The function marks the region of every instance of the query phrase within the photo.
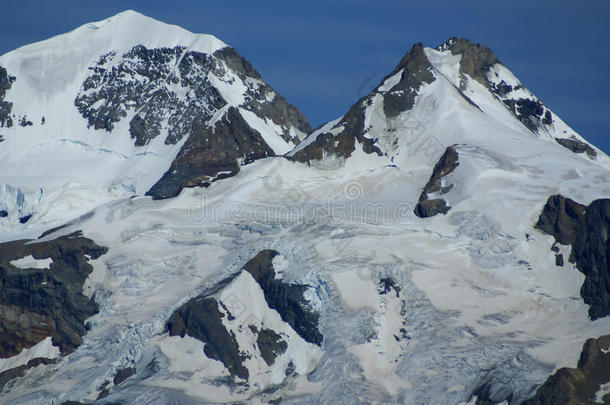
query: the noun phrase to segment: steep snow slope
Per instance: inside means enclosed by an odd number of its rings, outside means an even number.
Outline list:
[[[19,218],[34,214],[30,221],[50,225],[58,224],[85,212],[102,202],[146,192],[169,170],[186,172],[177,178],[165,179],[153,195],[163,197],[165,192],[176,194],[185,186],[198,185],[239,170],[239,165],[258,158],[288,152],[310,128],[300,113],[264,83],[256,71],[231,48],[211,35],[192,34],[181,28],[161,23],[132,11],[127,11],[102,21],[84,25],[69,33],[18,49],[0,57],[5,82],[0,96],[5,120],[0,123],[0,182],[6,191],[0,201],[0,209],[7,211],[9,217],[0,221],[0,230],[17,227]],[[195,158],[209,162],[195,179],[184,162],[178,168],[171,165],[185,143],[193,150],[193,143],[203,143],[204,149]],[[207,130],[221,131],[226,120],[240,118],[242,138],[230,145],[205,143]],[[180,156],[193,160],[193,151],[183,150]]]
[[[320,128],[288,154],[290,159],[274,157],[256,160],[231,177],[202,188],[187,189],[174,198],[156,202],[147,197],[120,198],[107,202],[36,241],[43,244],[77,231],[109,250],[91,262],[93,268],[81,290],[99,306],[99,312],[87,320],[82,345],[50,364],[31,368],[0,391],[0,401],[18,404],[42,404],[50,402],[180,404],[226,402],[307,404],[400,403],[410,404],[519,403],[530,397],[556,368],[576,366],[580,349],[588,338],[609,333],[610,318],[590,319],[580,291],[585,276],[567,261],[560,265],[555,254],[569,255],[570,246],[556,244],[553,237],[533,228],[549,195],[562,194],[584,204],[610,195],[610,175],[605,154],[576,153],[552,140],[565,129],[553,114],[551,126],[542,122],[547,112],[520,120],[518,96],[500,96],[484,84],[495,71],[515,92],[516,83],[495,63],[489,54],[471,59],[481,47],[452,40],[435,50],[416,45],[372,93],[356,103],[345,116]],[[456,150],[457,164],[439,178],[440,188],[427,196],[447,202],[448,212],[421,219],[413,213],[423,189],[448,146]],[[37,236],[48,229],[43,223],[32,221],[30,231]],[[269,262],[259,258],[271,250],[276,253]],[[128,378],[116,378],[131,369]]]

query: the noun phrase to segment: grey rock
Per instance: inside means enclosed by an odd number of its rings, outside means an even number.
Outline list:
[[[424,52],[422,43],[418,43],[403,57],[393,71],[384,78],[381,83],[404,69],[398,82],[390,90],[381,92],[380,88],[381,84],[370,94],[362,98],[356,103],[349,110],[334,127],[343,127],[342,131],[335,135],[329,132],[319,134],[313,142],[293,155],[291,159],[301,162],[310,162],[314,160],[320,160],[327,155],[349,158],[355,149],[356,143],[361,144],[365,153],[383,155],[382,151],[375,145],[377,140],[366,137],[366,129],[364,125],[364,112],[375,94],[382,94],[384,98],[384,112],[387,116],[392,117],[412,108],[418,91],[422,84],[434,81],[433,69]]]
[[[465,38],[452,37],[436,49],[444,51],[449,49],[453,55],[461,55],[460,66],[460,90],[462,91],[466,88],[467,80],[466,75],[474,79],[498,96],[515,117],[534,133],[539,133],[542,129],[547,129],[553,124],[554,118],[550,110],[537,98],[516,98],[511,95],[512,92],[524,88],[520,85],[512,86],[502,80],[498,83],[490,80],[490,67],[502,63],[489,48]],[[586,150],[590,158],[595,156],[595,150],[586,144]],[[569,148],[573,146],[563,145]]]
[[[429,199],[428,194],[438,192],[445,195],[454,185],[442,186],[442,179],[452,172],[459,165],[458,154],[454,146],[450,146],[446,150],[434,167],[433,172],[429,180],[425,186],[420,196],[418,203],[413,211],[419,218],[426,218],[434,216],[440,213],[446,214],[450,208],[443,199]]]
[[[473,43],[470,39],[452,37],[436,49],[441,50],[450,50],[453,55],[461,55],[460,66],[460,72],[462,75],[466,74],[485,86],[491,90],[491,85],[488,80],[487,75],[491,67],[495,64],[500,62],[490,49],[478,43]],[[464,90],[466,83],[462,80],[459,90]]]
[[[12,109],[12,103],[5,100],[5,96],[7,91],[9,90],[16,79],[15,76],[9,75],[7,71],[4,67],[0,66],[0,127],[5,127],[9,128],[13,126],[13,121],[11,117]]]
[[[610,315],[610,242],[608,238],[610,223],[610,199],[602,199],[593,201],[589,206],[582,205],[560,195],[554,195],[549,198],[535,226],[544,232],[554,236],[559,243],[572,245],[570,260],[586,276],[580,292],[584,302],[590,305],[589,314],[592,320]]]
[[[596,339],[589,339],[584,345],[576,368],[562,368],[558,370],[539,388],[531,399],[525,401],[522,405],[573,405],[594,404],[595,396],[601,385],[610,382],[610,334]],[[606,395],[603,399],[604,404],[610,403],[610,396]]]
[[[205,122],[199,120],[193,123],[193,131],[185,143],[167,171],[158,182],[154,184],[145,194],[157,199],[169,198],[176,196],[186,187],[207,186],[212,182],[219,179],[233,176],[239,172],[239,160],[246,164],[258,159],[275,155],[272,149],[264,142],[262,135],[248,125],[236,108],[231,107],[225,116],[212,127],[207,126]]]
[[[116,124],[128,115],[130,111],[138,112],[130,122],[130,133],[137,146],[145,145],[161,133],[162,126],[166,123],[168,128],[165,144],[174,144],[190,132],[192,122],[196,120],[209,120],[216,111],[227,104],[206,76],[213,64],[211,56],[200,52],[189,51],[183,46],[149,49],[139,44],[120,56],[113,52],[102,55],[96,64],[90,68],[91,74],[84,82],[80,91],[75,100],[75,105],[90,127],[111,132]],[[180,84],[186,93],[186,98],[180,98],[169,89],[170,84]]]
[[[549,197],[540,215],[535,227],[550,235],[554,236],[558,242],[564,245],[571,244],[575,241],[578,223],[583,215],[586,207],[583,205],[561,195],[554,195]]]
[[[170,336],[178,335],[182,337],[188,335],[205,343],[204,354],[208,357],[222,362],[232,375],[248,380],[249,370],[242,364],[247,358],[240,353],[239,346],[234,335],[228,332],[221,321],[225,315],[218,308],[220,304],[215,298],[200,296],[191,300],[179,308],[170,318],[167,323]]]
[[[115,386],[120,384],[135,374],[136,370],[132,367],[126,367],[118,370],[116,374],[113,379],[113,382]]]
[[[233,333],[226,329],[222,321],[225,315],[229,321],[236,319],[224,304],[212,296],[231,282],[237,274],[220,281],[215,287],[189,301],[176,310],[167,322],[167,326],[170,336],[178,335],[183,336],[188,335],[205,343],[204,353],[207,357],[221,361],[232,375],[244,379],[248,379],[249,373],[244,364],[246,360]],[[309,286],[286,283],[276,278],[271,261],[278,253],[270,250],[263,250],[244,265],[243,270],[248,271],[261,287],[268,306],[278,312],[282,319],[286,322],[305,340],[319,345],[323,339],[318,330],[318,315],[309,309],[308,303],[302,295]],[[255,325],[246,325],[257,337],[257,346],[265,362],[270,366],[274,363],[276,357],[286,351],[287,343],[278,332],[265,328],[258,329]]]
[[[97,305],[82,294],[82,286],[92,269],[88,257],[95,259],[106,253],[107,249],[98,245],[77,232],[48,242],[38,242],[26,240],[13,241],[0,244],[0,333],[3,337],[0,342],[0,358],[13,356],[19,353],[22,349],[31,347],[48,336],[52,336],[54,344],[59,347],[62,354],[71,353],[81,342],[81,336],[85,334],[84,320],[97,312]],[[29,269],[25,271],[14,266],[9,262],[32,254],[35,259],[52,258],[51,271],[42,269]]]
[[[259,331],[256,327],[251,326],[251,328],[256,335],[257,333],[257,347],[258,347],[262,357],[269,367],[274,364],[276,357],[284,353],[288,347],[287,342],[282,339],[281,335],[270,329],[263,328]]]
[[[290,126],[293,126],[305,134],[311,133],[311,127],[301,112],[294,106],[288,103],[280,94],[275,93],[272,88],[262,81],[262,77],[247,60],[238,54],[234,48],[230,47],[226,47],[217,51],[213,54],[217,59],[221,60],[241,78],[252,78],[260,80],[261,82],[258,88],[249,88],[246,93],[246,100],[242,106],[247,109],[253,112],[261,119],[269,119],[277,125],[283,128],[282,138],[286,141],[297,144],[301,141],[290,134]],[[274,92],[275,96],[270,102],[267,97]],[[217,64],[216,69],[221,69]]]
[[[11,381],[19,377],[22,377],[28,369],[35,367],[42,364],[50,364],[56,361],[54,359],[40,358],[35,358],[28,361],[27,364],[17,367],[6,370],[0,373],[0,393],[6,385]]]
[[[32,215],[33,214],[30,214],[23,216],[19,218],[19,222],[22,224],[24,224],[28,222],[31,219]]]
[[[318,314],[310,309],[307,301],[304,297],[304,292],[308,289],[308,285],[286,283],[279,279],[275,278],[275,272],[272,262],[273,258],[280,253],[272,250],[263,250],[243,266],[243,269],[249,272],[262,288],[266,302],[271,309],[275,309],[280,315],[283,321],[287,323],[306,341],[313,344],[320,345],[323,339],[322,335],[318,329]]]
[[[610,232],[610,199],[594,200],[586,209],[584,215],[579,223],[572,249],[570,260],[576,263],[577,267],[586,277],[581,289],[581,295],[586,303],[590,305],[589,314],[592,320],[610,315],[610,241],[609,236]]]
[[[555,138],[555,141],[561,145],[575,153],[582,153],[586,152],[586,153],[590,158],[594,158],[597,156],[597,152],[589,145],[577,139],[567,138]]]
[[[421,85],[434,82],[433,69],[424,52],[423,43],[417,43],[412,48],[401,60],[396,67],[386,78],[394,75],[404,68],[401,76],[400,81],[384,94],[384,112],[387,116],[392,117],[396,116],[400,113],[409,110],[413,107],[415,98]]]
[[[264,82],[257,71],[232,48],[226,47],[211,54],[190,51],[184,46],[150,49],[139,45],[121,55],[113,51],[101,56],[97,62],[89,68],[90,72],[75,100],[75,105],[90,127],[112,132],[116,124],[131,114],[128,131],[136,146],[144,146],[158,136],[165,136],[165,144],[175,144],[184,138],[189,137],[169,169],[147,193],[157,199],[177,196],[184,187],[207,186],[213,181],[235,175],[239,170],[239,162],[248,163],[254,160],[275,155],[257,131],[249,127],[234,106],[213,126],[208,125],[211,119],[227,103],[207,76],[214,74],[223,80],[233,80],[227,73],[235,74],[247,84],[241,108],[251,111],[262,119],[271,121],[281,128],[281,135],[286,142],[300,143],[299,132],[308,133],[311,129],[304,116]],[[178,96],[172,88],[179,86],[184,96]]]
[[[53,344],[59,347],[61,354],[65,355],[75,350],[81,343],[81,337],[86,333],[85,320],[97,312],[97,305],[82,294],[82,286],[93,269],[88,258],[95,259],[106,253],[107,249],[82,236],[79,231],[47,242],[38,242],[34,240],[19,240],[0,244],[0,358],[11,357],[51,336]],[[52,259],[50,270],[33,268],[25,270],[13,266],[10,262],[30,255],[37,259]],[[28,367],[11,372],[17,376]]]
[[[564,265],[564,261],[563,254],[556,254],[555,257],[555,265],[558,266],[563,267]]]

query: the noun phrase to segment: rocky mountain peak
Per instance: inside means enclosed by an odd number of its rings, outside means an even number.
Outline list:
[[[434,82],[433,68],[424,52],[423,43],[416,43],[400,61],[394,71],[387,76],[382,83],[375,91],[383,92],[384,102],[384,111],[387,116],[394,117],[402,112],[410,109],[413,107],[418,90],[422,84]],[[401,73],[398,82],[388,89],[386,83]]]
[[[381,82],[372,92],[355,103],[343,117],[332,124],[323,126],[309,135],[306,142],[299,146],[289,153],[289,158],[303,162],[319,161],[327,156],[343,158],[351,157],[358,143],[365,153],[383,155],[383,151],[375,144],[377,139],[369,133],[371,128],[365,125],[367,110],[381,106],[386,117],[393,118],[413,108],[416,97],[422,85],[432,83],[435,79],[433,68],[425,54],[423,44],[418,42],[403,56],[392,72],[385,76]]]
[[[468,75],[490,89],[490,84],[487,76],[491,67],[500,62],[494,54],[489,48],[466,38],[460,38],[452,37],[436,48],[438,51],[445,51],[449,50],[453,55],[461,55],[460,66],[460,73]]]

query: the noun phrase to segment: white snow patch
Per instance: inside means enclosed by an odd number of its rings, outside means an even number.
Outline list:
[[[266,119],[264,120],[260,118],[253,112],[240,108],[239,110],[242,115],[250,127],[251,127],[260,133],[264,140],[275,153],[279,155],[283,155],[291,150],[293,146],[285,141],[281,136],[282,128],[271,121]]]
[[[50,270],[50,266],[53,261],[51,258],[41,259],[36,259],[31,255],[25,257],[11,261],[10,264],[18,268],[25,269],[35,268],[36,269],[45,269]]]
[[[595,403],[604,404],[604,397],[609,394],[610,394],[610,382],[606,382],[608,383],[601,384],[597,392],[596,392],[594,401]]]
[[[28,349],[23,349],[18,355],[8,358],[0,358],[0,373],[7,370],[25,365],[31,360],[38,358],[54,359],[60,356],[59,348],[52,344],[52,338],[49,336]]]
[[[383,92],[388,91],[398,83],[399,83],[403,72],[404,72],[404,69],[401,69],[401,70],[392,76],[386,79],[383,84],[379,86],[378,91]]]

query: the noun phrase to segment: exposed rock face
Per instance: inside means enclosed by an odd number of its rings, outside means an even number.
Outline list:
[[[247,60],[239,55],[234,48],[226,47],[215,52],[214,56],[222,61],[240,77],[244,81],[248,78],[253,78],[260,81],[258,87],[251,86],[247,91],[243,107],[253,112],[262,119],[269,119],[275,124],[281,127],[283,131],[282,138],[288,142],[293,142],[296,146],[300,141],[289,128],[292,125],[305,135],[310,133],[312,129],[303,114],[294,106],[288,103],[281,95],[274,92],[272,88],[262,81],[263,80],[260,75]],[[222,69],[220,66],[215,69]]]
[[[465,90],[467,83],[466,75],[476,80],[501,99],[513,114],[517,118],[531,131],[535,132],[544,127],[552,124],[552,114],[536,97],[526,98],[516,98],[510,94],[524,88],[520,84],[515,86],[508,84],[503,80],[498,82],[493,76],[491,71],[493,66],[501,63],[489,48],[464,38],[460,39],[453,37],[436,49],[443,50],[450,50],[453,55],[461,55],[460,66],[460,72],[462,76],[460,84],[460,90]]]
[[[455,147],[448,147],[434,167],[432,175],[423,190],[420,196],[419,201],[414,210],[414,212],[418,217],[423,218],[431,217],[440,213],[446,214],[451,207],[447,206],[446,201],[438,198],[429,199],[429,194],[439,192],[443,194],[447,193],[454,185],[442,186],[442,180],[459,165],[458,158],[458,154]]]
[[[167,124],[167,136],[164,143],[174,144],[189,132],[191,123],[196,120],[208,121],[216,111],[227,103],[207,78],[207,73],[212,67],[212,58],[204,53],[189,51],[183,45],[172,48],[149,49],[139,44],[121,56],[112,51],[102,56],[95,65],[89,68],[93,72],[84,82],[81,91],[75,99],[75,105],[91,127],[111,132],[116,124],[131,113],[136,113],[130,121],[130,133],[136,145],[143,146],[160,134],[163,126]],[[178,97],[171,85],[179,86],[186,94],[185,98]]]
[[[576,235],[578,224],[585,211],[585,206],[560,195],[555,195],[548,198],[546,203],[535,227],[546,233],[554,236],[559,243],[566,245],[574,242]]]
[[[0,393],[5,385],[15,378],[22,377],[28,369],[35,367],[42,364],[51,364],[56,360],[52,359],[40,358],[36,358],[31,360],[26,364],[15,368],[10,369],[0,373]]]
[[[246,380],[249,376],[248,369],[242,364],[247,358],[240,353],[239,346],[234,335],[230,334],[221,322],[225,314],[219,311],[219,302],[214,298],[208,298],[200,296],[191,300],[178,309],[170,318],[167,323],[170,336],[178,335],[182,337],[188,335],[205,343],[204,352],[207,357],[221,361],[231,374]]]
[[[443,51],[449,49],[453,55],[461,54],[460,67],[460,72],[462,75],[466,74],[479,82],[491,90],[491,84],[487,77],[490,69],[493,65],[500,62],[489,48],[477,43],[474,43],[468,39],[452,37],[436,49]],[[460,84],[460,90],[464,90],[466,84],[464,76]]]
[[[257,345],[265,362],[270,366],[274,364],[277,356],[285,352],[288,346],[281,336],[271,329],[266,329],[264,328],[259,331],[254,327],[253,328],[254,333],[258,334]]]
[[[381,156],[383,154],[375,144],[375,139],[363,137],[364,129],[364,117],[365,107],[359,102],[352,106],[348,112],[337,126],[343,126],[344,129],[336,135],[330,132],[326,132],[318,135],[315,141],[303,149],[294,154],[291,158],[300,162],[309,162],[312,160],[320,160],[325,156],[337,156],[346,158],[350,157],[356,148],[356,142],[361,143],[364,151],[367,153],[376,153]]]
[[[10,76],[5,68],[0,65],[0,127],[13,127],[13,121],[11,117],[12,107],[12,103],[4,100],[7,90],[11,89],[12,83],[17,79],[13,76]]]
[[[606,395],[602,398],[595,398],[602,384],[610,383],[610,334],[597,339],[590,339],[584,344],[577,368],[561,368],[546,381],[537,391],[534,397],[524,402],[523,405],[576,405],[602,403],[610,403],[610,395]]]
[[[177,195],[186,187],[205,186],[215,180],[232,176],[239,172],[239,160],[245,164],[264,157],[275,156],[274,152],[264,141],[260,133],[250,127],[235,107],[230,107],[226,115],[211,128],[201,121],[193,122],[193,133],[187,140],[168,170],[162,177],[146,194],[158,199],[173,197]]]
[[[509,99],[503,100],[513,114],[529,129],[534,132],[537,132],[539,128],[541,128],[543,124],[550,125],[552,118],[550,111],[545,109],[543,104],[538,100],[522,98],[520,99]]]
[[[164,144],[175,144],[184,138],[188,138],[169,170],[147,193],[155,198],[175,197],[183,188],[206,185],[215,180],[235,175],[239,170],[239,166],[260,158],[275,155],[274,151],[265,141],[258,131],[250,127],[239,110],[250,111],[264,121],[275,124],[277,135],[295,146],[311,129],[303,115],[263,81],[258,72],[232,48],[226,47],[209,54],[189,50],[186,46],[150,49],[139,45],[122,54],[112,51],[104,55],[90,68],[91,74],[84,82],[74,104],[90,127],[112,132],[120,121],[129,119],[129,132],[136,146],[144,146],[158,136],[165,136]],[[231,88],[223,93],[218,89],[223,87]],[[244,85],[231,87],[237,81]]]
[[[570,260],[586,277],[581,290],[581,295],[586,303],[590,305],[589,314],[593,320],[610,314],[610,243],[608,237],[610,226],[610,199],[604,199],[596,200],[586,207],[560,195],[556,195],[549,198],[541,214],[536,227],[549,234],[554,236],[559,243],[572,245]]]
[[[237,276],[233,276],[219,282],[211,293],[206,293],[192,299],[176,310],[168,320],[167,325],[170,336],[190,336],[205,343],[204,354],[209,358],[221,361],[232,375],[245,380],[249,379],[249,372],[244,363],[248,357],[240,346],[233,331],[228,329],[222,321],[232,321],[236,319],[225,303],[213,295],[231,283]],[[283,321],[289,324],[305,341],[319,345],[323,339],[318,330],[318,315],[309,309],[309,305],[302,294],[308,286],[285,283],[275,278],[275,272],[272,265],[272,260],[278,253],[271,250],[264,250],[244,265],[243,270],[248,272],[261,287],[267,305],[278,312]],[[276,358],[287,350],[288,344],[282,335],[271,329],[243,324],[256,336],[256,345],[264,361],[270,366],[274,364]]]
[[[423,43],[417,43],[412,48],[401,60],[392,73],[386,77],[392,76],[403,70],[399,82],[388,91],[384,93],[384,111],[387,116],[393,117],[404,111],[410,110],[413,107],[415,98],[421,85],[425,83],[430,83],[434,81],[433,69],[424,52]]]
[[[570,150],[575,153],[586,153],[589,157],[593,158],[597,156],[597,152],[589,145],[577,139],[567,138],[555,138],[556,142]]]
[[[361,144],[365,153],[383,155],[382,151],[375,144],[377,140],[366,136],[368,129],[364,127],[366,109],[377,95],[382,95],[384,102],[384,113],[389,117],[393,117],[413,107],[415,98],[421,86],[426,83],[430,83],[435,80],[432,66],[425,55],[422,44],[418,43],[402,58],[394,70],[382,80],[381,84],[368,95],[362,98],[355,104],[351,108],[333,128],[329,131],[318,134],[315,140],[306,147],[296,152],[291,158],[300,162],[309,162],[313,160],[320,160],[325,156],[335,156],[349,158],[354,151],[357,143]],[[400,72],[400,77],[397,83],[387,90],[381,90],[383,83],[389,78],[394,76]]]
[[[127,367],[125,368],[119,369],[113,379],[113,383],[115,386],[120,384],[135,374],[136,370],[132,367]]]
[[[0,244],[0,337],[0,358],[11,357],[20,353],[22,349],[31,347],[51,335],[53,344],[58,347],[63,355],[73,352],[81,343],[81,338],[86,332],[84,321],[97,312],[97,305],[81,293],[82,287],[87,277],[93,269],[88,258],[95,259],[106,253],[107,249],[98,245],[78,232],[47,242],[40,242],[21,240]],[[30,255],[35,259],[53,259],[49,269],[38,269],[34,268],[22,269],[16,267],[10,262]]]
[[[243,269],[249,272],[262,288],[268,306],[278,312],[283,320],[291,326],[305,341],[318,345],[322,342],[323,337],[318,330],[318,315],[309,309],[309,305],[307,301],[304,297],[304,293],[308,287],[307,285],[289,284],[275,278],[275,272],[272,262],[273,258],[280,253],[272,250],[263,250],[256,256],[245,264]]]
[[[581,289],[581,294],[585,301],[590,305],[589,314],[593,320],[610,314],[610,242],[609,238],[610,224],[610,199],[594,200],[586,209],[585,214],[580,222],[573,245],[570,260],[576,263],[579,270],[585,274],[586,278]]]

